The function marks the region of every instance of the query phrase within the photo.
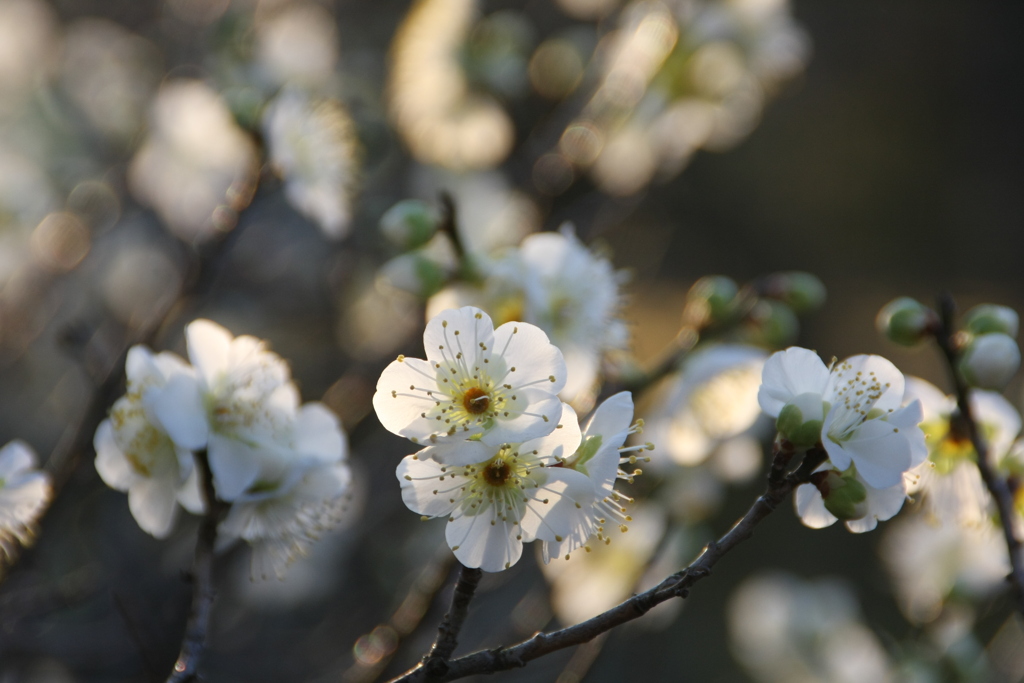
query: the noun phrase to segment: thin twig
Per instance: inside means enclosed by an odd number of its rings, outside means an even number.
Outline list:
[[[701,555],[686,568],[668,577],[656,586],[625,601],[605,612],[581,623],[548,634],[540,633],[515,645],[481,651],[447,662],[446,670],[439,677],[422,664],[395,679],[391,683],[417,683],[425,681],[450,681],[473,675],[489,673],[525,666],[529,661],[558,650],[587,642],[615,627],[645,615],[653,607],[672,598],[685,598],[694,584],[711,573],[712,568],[722,557],[743,541],[751,537],[757,524],[774,511],[796,486],[807,481],[815,469],[824,461],[826,455],[821,449],[813,449],[806,454],[800,466],[786,477],[772,477],[766,490],[754,503],[744,516],[718,541],[708,544]]]
[[[461,566],[458,579],[453,592],[451,605],[438,628],[438,636],[430,651],[423,659],[421,668],[427,681],[446,680],[450,658],[457,647],[459,634],[468,612],[468,609],[482,576],[482,571],[478,568],[469,568]]]
[[[955,304],[951,296],[946,294],[939,297],[939,304],[941,324],[935,333],[936,340],[945,358],[954,385],[959,415],[966,429],[977,456],[977,465],[983,481],[995,501],[1008,550],[1011,571],[1007,578],[1013,589],[1017,610],[1024,615],[1024,547],[1015,529],[1016,514],[1013,495],[1008,482],[996,472],[988,445],[972,413],[969,397],[969,387],[957,369],[961,351],[955,337]]]
[[[199,529],[192,573],[193,593],[190,611],[180,652],[172,673],[167,679],[167,683],[184,683],[197,678],[198,663],[206,645],[213,602],[216,595],[213,573],[214,566],[214,550],[218,526],[229,509],[229,505],[217,499],[206,450],[195,453],[195,464],[200,478],[206,513]]]

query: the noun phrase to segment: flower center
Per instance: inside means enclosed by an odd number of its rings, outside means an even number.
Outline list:
[[[490,396],[478,387],[472,387],[463,395],[462,403],[465,410],[470,413],[478,415],[487,411],[490,405]]]
[[[498,459],[486,466],[482,474],[485,481],[492,486],[503,486],[511,476],[512,470],[508,463],[501,459]]]

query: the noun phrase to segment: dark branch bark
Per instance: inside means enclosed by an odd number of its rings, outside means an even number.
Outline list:
[[[451,605],[438,628],[438,636],[430,651],[424,658],[419,670],[423,672],[425,681],[451,680],[446,677],[449,666],[449,661],[457,646],[459,634],[468,613],[468,609],[482,576],[482,571],[477,568],[469,568],[462,566],[453,593]]]
[[[708,545],[697,559],[681,571],[668,577],[658,585],[625,601],[605,612],[581,623],[550,633],[538,633],[531,638],[514,645],[481,651],[447,662],[442,672],[429,670],[426,662],[395,679],[391,683],[419,683],[429,681],[450,681],[473,675],[487,674],[524,666],[530,661],[555,651],[587,642],[615,627],[642,616],[655,606],[672,598],[685,598],[694,584],[710,574],[714,566],[723,556],[752,535],[755,527],[778,507],[797,485],[806,482],[811,474],[827,457],[822,450],[812,450],[807,453],[798,469],[787,476],[779,476],[780,458],[789,458],[785,453],[777,454],[767,489],[755,502],[744,516],[719,540]]]
[[[969,397],[969,387],[957,369],[961,350],[956,342],[954,321],[955,313],[955,303],[950,295],[942,295],[939,300],[941,324],[935,334],[937,342],[946,360],[955,390],[959,415],[966,429],[977,455],[977,464],[983,481],[995,501],[1008,551],[1012,571],[1007,577],[1014,593],[1017,610],[1024,615],[1024,546],[1015,529],[1016,514],[1013,494],[1007,480],[1000,476],[996,470],[985,439],[972,413]]]
[[[199,660],[206,646],[211,611],[216,594],[213,575],[214,565],[214,550],[218,526],[230,507],[217,499],[206,452],[202,451],[195,454],[195,461],[202,484],[202,491],[207,511],[199,529],[192,575],[193,593],[189,616],[179,656],[166,683],[183,683],[196,680]]]

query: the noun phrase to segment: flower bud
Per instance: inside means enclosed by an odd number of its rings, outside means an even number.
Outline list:
[[[812,274],[798,271],[775,273],[767,277],[763,287],[763,296],[779,300],[789,306],[796,314],[801,315],[818,309],[824,304],[826,297],[826,288],[819,278]]]
[[[975,335],[982,335],[992,333],[1002,333],[1014,338],[1017,336],[1019,319],[1017,314],[1013,309],[1004,306],[989,304],[983,304],[974,307],[966,314],[963,323],[963,329]]]
[[[734,305],[738,289],[737,284],[730,278],[723,276],[707,276],[700,279],[692,286],[687,295],[686,316],[695,324],[701,326],[725,321],[734,311]]]
[[[398,202],[382,215],[379,225],[381,231],[390,242],[402,249],[413,249],[426,243],[433,237],[441,222],[440,212],[429,203],[415,199],[407,199]]]
[[[776,426],[779,434],[798,448],[809,448],[814,446],[820,441],[822,427],[825,411],[825,406],[821,396],[815,393],[804,393],[796,397],[784,406],[777,419]]]
[[[960,359],[958,367],[964,379],[973,387],[992,390],[1002,390],[1018,370],[1021,362],[1020,350],[1015,340],[1006,334],[1000,333],[978,335],[967,347]]]
[[[859,519],[865,516],[868,512],[866,487],[855,476],[852,471],[841,473],[835,470],[830,470],[822,473],[824,477],[817,476],[813,482],[821,494],[826,508],[829,512],[840,520],[845,521]]]
[[[907,297],[900,297],[890,302],[883,307],[876,318],[876,327],[880,333],[886,336],[895,343],[906,346],[914,346],[930,333],[931,328],[938,319],[936,314],[930,309],[914,299]]]
[[[787,305],[781,302],[768,299],[761,299],[748,314],[748,320],[744,327],[744,340],[748,343],[769,348],[783,348],[792,344],[797,338],[799,331],[799,322],[793,310]]]
[[[395,257],[384,264],[378,272],[378,283],[383,286],[404,291],[425,299],[431,296],[442,288],[447,278],[446,274],[442,266],[417,252],[409,252]]]

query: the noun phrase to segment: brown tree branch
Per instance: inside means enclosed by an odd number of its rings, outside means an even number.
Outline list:
[[[947,294],[939,297],[940,324],[935,333],[936,341],[945,358],[955,390],[959,415],[966,429],[977,456],[977,465],[983,481],[995,501],[1007,547],[1011,566],[1011,571],[1007,578],[1013,589],[1017,610],[1024,615],[1024,546],[1016,531],[1014,521],[1017,517],[1014,504],[1014,497],[1007,480],[1000,476],[996,470],[987,443],[972,413],[969,397],[969,386],[956,368],[962,351],[955,337],[955,304],[951,296]]]
[[[228,512],[229,505],[217,499],[206,450],[195,453],[195,464],[200,478],[206,513],[199,529],[192,573],[193,593],[190,611],[180,653],[167,683],[183,683],[196,680],[199,660],[206,646],[211,611],[216,594],[213,575],[214,551],[218,526]]]
[[[827,457],[822,449],[813,449],[807,453],[799,467],[786,476],[778,476],[784,466],[773,467],[767,488],[740,520],[718,541],[708,544],[700,556],[684,569],[668,577],[656,586],[627,600],[599,615],[575,625],[550,633],[540,633],[515,645],[480,651],[442,664],[434,670],[427,667],[426,661],[391,682],[398,683],[444,682],[479,674],[487,674],[524,666],[530,661],[555,651],[587,642],[619,625],[643,616],[656,605],[676,597],[685,598],[694,584],[710,574],[715,564],[738,544],[752,536],[755,527],[778,507],[796,486],[807,481],[812,473]],[[776,462],[791,455],[777,453]]]
[[[438,635],[429,653],[424,657],[419,669],[423,673],[425,681],[451,680],[445,676],[448,672],[450,658],[458,645],[458,636],[467,615],[468,609],[482,576],[482,569],[461,566],[459,576],[454,589],[451,605],[438,628]]]

